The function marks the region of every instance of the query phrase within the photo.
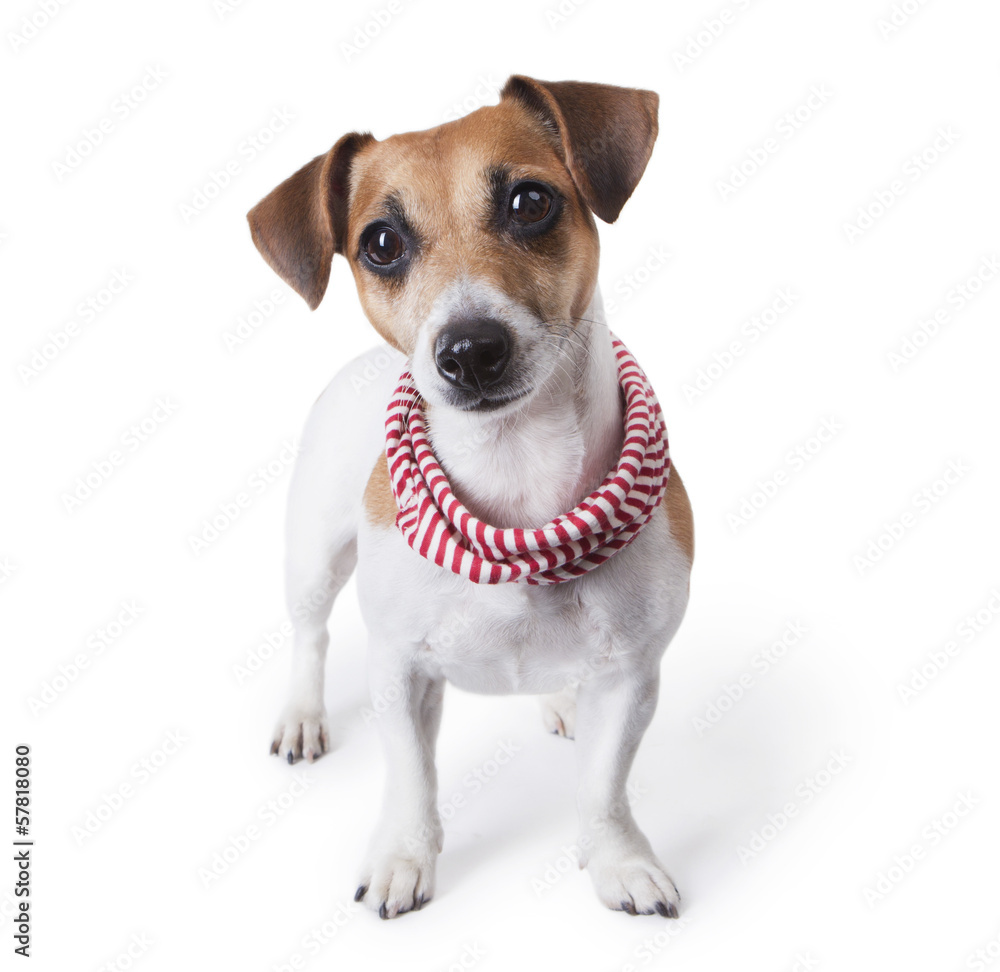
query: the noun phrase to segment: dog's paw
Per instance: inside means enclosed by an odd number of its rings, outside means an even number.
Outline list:
[[[275,728],[270,749],[271,755],[277,755],[291,764],[302,757],[312,763],[330,749],[330,730],[325,711],[321,708],[316,710],[290,704],[286,709]]]
[[[355,901],[362,901],[383,919],[394,918],[407,912],[418,910],[432,898],[434,892],[436,863],[436,853],[429,849],[415,854],[387,854],[365,869],[355,894]]]
[[[632,855],[623,858],[600,860],[592,857],[588,866],[598,897],[610,909],[623,911],[631,915],[647,915],[658,914],[667,918],[677,918],[679,914],[680,896],[674,883],[654,856]]]
[[[576,698],[576,687],[568,687],[554,694],[543,696],[541,700],[543,723],[546,729],[551,733],[571,739],[575,738]]]

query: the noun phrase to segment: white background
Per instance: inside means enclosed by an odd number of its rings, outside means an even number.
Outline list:
[[[999,277],[966,283],[999,255],[998,8],[984,0],[906,0],[907,16],[886,2],[568,3],[407,1],[367,6],[314,2],[103,2],[67,3],[47,24],[39,2],[4,5],[0,87],[4,105],[0,225],[3,482],[0,607],[4,644],[2,774],[13,780],[13,745],[32,745],[34,969],[123,969],[448,969],[461,961],[488,969],[963,969],[1000,952],[998,722],[997,403]],[[666,412],[673,454],[694,503],[698,548],[688,617],[664,660],[662,701],[634,768],[637,817],[684,894],[680,923],[604,911],[564,848],[575,838],[573,744],[544,734],[534,698],[478,698],[448,689],[439,754],[442,805],[460,794],[466,805],[449,815],[435,901],[420,913],[385,923],[349,901],[383,782],[376,728],[364,721],[363,631],[350,585],[335,608],[326,697],[338,749],[303,772],[266,755],[290,663],[287,640],[241,682],[239,670],[282,625],[282,521],[289,452],[312,402],[336,370],[374,342],[340,257],[323,306],[313,314],[266,267],[250,242],[243,214],[272,187],[352,128],[386,134],[431,126],[488,101],[512,72],[648,87],[661,93],[660,137],[645,177],[616,225],[603,228],[602,289],[617,305],[609,320],[650,373]],[[190,541],[241,491],[252,502],[197,556]],[[253,825],[260,836],[208,887],[198,874]],[[116,448],[124,461],[71,511],[64,498]],[[77,308],[119,271],[132,281],[89,321]],[[776,149],[735,193],[720,186],[768,137]],[[140,616],[98,654],[96,636],[133,600]],[[3,952],[10,954],[12,863],[0,869]],[[468,783],[504,742],[518,750],[478,791]],[[751,323],[782,289],[796,298],[762,335]],[[762,655],[792,624],[806,630],[782,655]],[[225,338],[273,296],[241,345]],[[131,109],[121,98],[146,77],[151,89]],[[906,701],[899,690],[927,665],[926,683]],[[154,431],[132,449],[128,429],[145,419]],[[277,133],[261,133],[277,110],[295,116]],[[111,127],[88,153],[87,132],[107,118]],[[52,343],[75,321],[77,332],[57,354]],[[786,126],[815,86],[825,93]],[[324,945],[308,935],[337,918]],[[351,51],[366,22],[375,36]],[[210,188],[233,159],[227,185]]]

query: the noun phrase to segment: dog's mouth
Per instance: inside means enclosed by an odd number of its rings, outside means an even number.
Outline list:
[[[512,392],[502,393],[494,395],[484,395],[461,402],[454,403],[454,407],[466,412],[489,412],[498,411],[528,396],[533,389],[528,387]]]

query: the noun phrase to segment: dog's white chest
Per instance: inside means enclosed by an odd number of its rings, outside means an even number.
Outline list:
[[[479,587],[466,581],[459,594],[439,601],[441,612],[426,632],[426,660],[458,688],[481,693],[541,693],[558,691],[572,677],[581,675],[581,665],[601,651],[602,636],[569,586],[544,587],[510,584],[499,587]]]
[[[502,584],[483,586],[438,567],[412,551],[398,530],[362,525],[358,538],[358,594],[375,657],[395,656],[394,664],[415,664],[434,677],[442,676],[463,690],[488,694],[546,694],[562,690],[572,679],[588,680],[611,660],[618,665],[625,656],[641,657],[665,627],[676,626],[667,605],[675,596],[686,601],[687,565],[683,553],[668,536],[666,518],[656,517],[630,546],[600,567],[575,580],[552,585]],[[627,588],[629,599],[620,595]]]
[[[610,631],[587,601],[594,575],[557,585],[530,585],[519,583],[480,585],[445,571],[413,553],[397,530],[373,529],[364,525],[359,534],[358,594],[362,609],[377,652],[383,644],[414,653],[410,660],[465,690],[490,694],[558,692],[572,677],[586,677],[588,666],[596,669],[609,650]]]

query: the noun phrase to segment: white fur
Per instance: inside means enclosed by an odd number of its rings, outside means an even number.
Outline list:
[[[366,903],[387,918],[418,906],[433,893],[435,861],[443,838],[437,807],[434,749],[444,680],[476,693],[546,693],[545,720],[550,729],[575,738],[579,765],[580,844],[600,899],[611,908],[676,914],[678,892],[634,821],[624,791],[634,754],[656,706],[660,658],[681,621],[687,602],[689,562],[658,514],[630,545],[599,568],[571,582],[546,586],[478,585],[434,566],[409,548],[398,530],[368,522],[361,495],[383,447],[384,410],[405,363],[401,355],[374,381],[356,392],[350,380],[360,369],[349,364],[325,391],[310,414],[291,487],[288,518],[288,601],[295,627],[292,691],[275,735],[275,750],[286,758],[315,758],[329,745],[322,695],[327,619],[335,595],[357,564],[360,605],[370,634],[369,665],[371,692],[385,710],[378,723],[389,765],[384,808],[360,875]],[[539,327],[501,295],[461,280],[422,328],[411,368],[427,401],[434,448],[456,491],[476,515],[499,526],[536,526],[569,509],[598,484],[618,457],[623,429],[616,371],[598,294],[572,338],[559,348],[534,333]],[[535,347],[529,361],[532,396],[499,412],[461,412],[437,402],[431,352],[436,327],[461,302],[512,322],[520,349]]]

